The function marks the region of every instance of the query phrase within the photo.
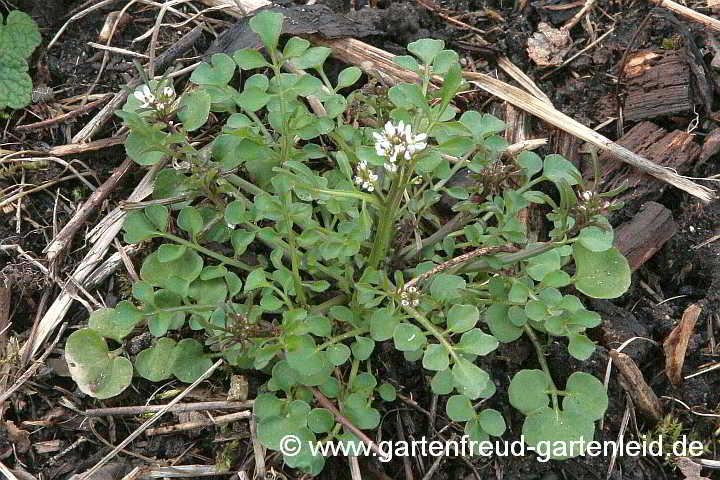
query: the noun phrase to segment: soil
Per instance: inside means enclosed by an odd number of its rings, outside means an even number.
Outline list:
[[[603,324],[589,332],[599,348],[589,360],[581,363],[568,356],[566,347],[555,341],[548,347],[548,361],[556,382],[562,385],[572,371],[582,370],[604,379],[609,350],[634,337],[640,337],[623,350],[635,360],[666,411],[682,427],[681,433],[707,443],[706,459],[717,459],[717,415],[720,401],[720,369],[687,379],[677,388],[668,382],[662,345],[688,306],[697,302],[703,309],[689,343],[683,371],[686,375],[719,360],[713,331],[720,329],[720,240],[701,245],[720,232],[720,201],[704,206],[685,193],[668,187],[657,201],[671,210],[679,231],[634,274],[631,290],[614,301],[593,300],[588,303],[603,316]],[[627,50],[660,49],[683,32],[661,15],[650,19],[638,34],[638,28],[653,9],[648,3],[599,0],[589,17],[597,36],[615,28],[605,41],[541,81],[550,70],[540,68],[527,56],[527,42],[542,21],[558,28],[582,7],[581,1],[566,9],[556,0],[531,2],[518,10],[509,2],[463,0],[442,2],[438,8],[487,33],[481,35],[452,24],[416,2],[378,0],[373,10],[356,0],[353,12],[349,1],[317,1],[364,24],[373,34],[363,40],[393,53],[405,54],[405,44],[423,37],[442,38],[462,56],[467,67],[508,80],[494,63],[495,54],[505,55],[537,83],[558,109],[591,128],[617,115],[618,67]],[[0,423],[0,462],[46,479],[65,479],[88,469],[109,451],[103,439],[116,445],[140,424],[135,417],[107,417],[92,423],[74,411],[104,406],[143,405],[159,386],[142,380],[118,397],[100,403],[80,393],[63,370],[59,349],[5,405],[4,423]],[[85,94],[96,78],[103,57],[86,44],[95,41],[106,15],[119,5],[106,6],[72,23],[50,52],[44,48],[70,14],[87,5],[71,0],[19,2],[41,24],[44,42],[32,60],[32,78],[54,90],[55,100],[34,104],[3,121],[3,148],[41,150],[68,143],[94,112],[48,129],[19,132],[14,128],[59,113],[57,100]],[[23,198],[19,232],[14,209],[1,213],[0,236],[3,245],[17,245],[34,258],[44,258],[43,249],[91,190],[75,179]],[[474,478],[497,479],[605,479],[611,459],[597,456],[542,464],[530,455],[523,457],[479,459],[446,458],[432,478]],[[222,451],[231,461],[231,470],[239,470],[253,458],[246,425],[233,424],[229,428],[138,439],[130,447],[134,453],[168,462],[178,458],[179,464],[213,464]],[[0,250],[0,272],[12,289],[11,327],[6,337],[27,338],[47,292],[51,301],[59,290],[44,273],[13,250]],[[505,439],[518,438],[523,418],[506,404],[510,372],[538,366],[530,343],[507,344],[480,362],[493,375],[498,391],[485,405],[499,409],[509,424]],[[416,366],[389,350],[385,352],[378,373],[427,411],[432,409],[429,381]],[[615,372],[609,382],[610,406],[595,439],[617,440],[627,408],[633,413],[625,435],[632,438],[652,432],[653,422],[633,410]],[[398,439],[397,424],[402,421],[405,438],[421,438],[448,426],[441,399],[435,424],[430,426],[427,415],[398,401],[398,411],[388,411],[382,430],[382,439]],[[653,457],[618,457],[610,479],[683,478],[674,465]],[[77,169],[94,171],[89,179],[96,187],[125,159],[121,145],[70,157]],[[131,9],[132,21],[113,39],[113,46],[141,51],[148,42],[130,43],[153,25],[157,9],[138,4]],[[697,123],[694,114],[650,119],[667,130],[694,128],[698,145],[717,126],[717,115],[704,109],[699,99]],[[135,72],[131,62],[112,55],[93,92],[117,92]],[[0,173],[0,187],[4,193],[20,182],[38,184],[68,173],[56,163],[45,169]],[[196,400],[224,400],[231,370],[220,371],[191,394]],[[384,464],[372,459],[360,460],[365,478],[407,478],[402,460]],[[87,228],[125,198],[144,172],[136,167],[87,224]],[[123,270],[98,288],[108,304],[113,306],[127,287],[127,276]],[[79,233],[56,276],[65,279],[88,249]],[[713,54],[702,28],[681,19],[708,66]],[[120,478],[142,460],[128,456],[117,457],[100,478]],[[346,460],[332,459],[320,478],[349,478]],[[160,47],[169,46],[192,27],[162,28]],[[462,97],[466,107],[486,111],[490,97],[476,92]],[[581,23],[571,31],[574,44],[569,56],[588,44],[587,31]],[[66,316],[68,331],[88,320],[85,310],[74,306]],[[696,178],[718,174],[717,154],[695,169]],[[615,225],[633,216],[640,206],[631,202],[611,219]],[[535,121],[532,134],[557,139],[559,132]],[[112,119],[94,138],[106,138],[118,131],[121,122]],[[214,38],[207,34],[187,57],[204,54]],[[619,139],[616,121],[597,130],[610,139]],[[265,378],[249,375],[251,399]],[[432,457],[409,461],[417,476],[419,464],[428,470]],[[56,442],[62,447],[42,454],[36,446]],[[138,337],[129,348],[138,350],[149,339]],[[216,12],[208,15],[232,23],[231,18]],[[298,473],[284,468],[287,478],[295,478]],[[462,433],[451,424],[445,433]],[[720,78],[708,68],[712,82]],[[560,152],[573,159],[577,152]],[[554,153],[548,146],[538,154]]]

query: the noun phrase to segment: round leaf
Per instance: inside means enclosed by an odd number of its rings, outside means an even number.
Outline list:
[[[506,426],[504,418],[497,410],[491,409],[486,409],[478,414],[478,422],[484,431],[493,436],[500,436],[505,432]]]
[[[523,424],[522,433],[527,444],[535,448],[538,453],[547,453],[542,457],[560,460],[574,457],[583,453],[580,449],[580,445],[587,445],[594,438],[594,423],[589,418],[574,412],[558,411],[546,407],[538,410],[528,416]],[[538,445],[543,445],[539,442],[548,442],[544,445],[553,445],[552,449],[538,449]]]
[[[135,363],[135,367],[139,375],[151,381],[156,382],[162,381],[168,379],[172,374],[172,364],[167,360],[173,357],[173,352],[176,345],[175,340],[164,337],[158,339],[153,346],[138,353]]]
[[[446,411],[450,419],[454,421],[468,421],[476,415],[469,398],[464,395],[453,395],[448,400],[446,407]]]
[[[180,120],[187,131],[192,131],[198,129],[207,122],[211,104],[211,98],[209,94],[203,90],[199,89],[195,89],[182,95],[178,109],[177,115]]]
[[[449,357],[445,347],[439,344],[429,344],[426,349],[423,356],[423,367],[429,370],[437,371],[446,370],[449,366]]]
[[[469,330],[473,328],[479,319],[479,310],[473,305],[458,305],[456,304],[451,307],[447,315],[447,325],[449,330],[456,333],[461,333]]]
[[[601,419],[608,407],[608,396],[605,388],[602,382],[594,376],[584,372],[575,372],[569,378],[567,382],[565,391],[566,395],[563,399],[562,405],[564,410],[568,412],[575,412],[594,420]]]
[[[630,285],[631,273],[627,259],[614,247],[602,252],[594,252],[576,243],[573,247],[573,254],[577,268],[575,285],[578,290],[591,297],[603,299],[616,298],[626,292]]]
[[[401,351],[414,351],[423,347],[426,342],[426,338],[422,331],[417,326],[407,323],[400,323],[395,328],[393,335],[394,344],[397,349]]]
[[[511,405],[522,412],[527,415],[539,409],[547,406],[549,402],[549,398],[546,392],[549,386],[548,378],[544,372],[540,370],[520,370],[513,378],[508,389],[508,394]]]

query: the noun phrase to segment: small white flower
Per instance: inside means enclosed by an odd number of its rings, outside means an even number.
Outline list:
[[[356,175],[353,181],[362,188],[369,192],[373,192],[375,188],[374,185],[377,181],[379,177],[370,169],[365,161],[361,161],[358,165]]]
[[[589,201],[593,196],[593,192],[589,191],[586,191],[582,192],[582,197],[585,201]]]
[[[402,155],[403,160],[409,161],[415,153],[424,150],[427,146],[427,134],[412,135],[411,126],[401,121],[396,126],[389,122],[386,123],[382,133],[373,132],[373,136],[375,140],[375,148],[377,155],[382,156],[386,158],[385,169],[390,172],[397,172],[397,164],[398,156]]]
[[[175,96],[175,92],[172,86],[167,86],[163,88],[162,94],[166,97],[171,98]]]
[[[134,92],[134,97],[142,102],[141,108],[145,108],[148,107],[155,102],[155,97],[148,86],[149,85],[142,85],[142,87]]]

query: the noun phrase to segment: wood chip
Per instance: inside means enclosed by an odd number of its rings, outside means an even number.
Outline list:
[[[681,373],[689,340],[702,309],[698,304],[691,304],[685,311],[679,324],[673,330],[663,343],[663,347],[666,360],[665,373],[673,385],[678,386],[682,383],[682,375]]]
[[[658,398],[654,392],[646,382],[640,370],[631,357],[614,349],[609,351],[610,356],[614,364],[621,373],[621,384],[631,397],[635,405],[642,413],[657,422],[662,416],[662,407]]]

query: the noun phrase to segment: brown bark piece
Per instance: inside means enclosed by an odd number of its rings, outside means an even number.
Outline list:
[[[717,128],[712,131],[706,136],[703,144],[702,149],[698,163],[704,163],[712,156],[720,152],[720,128]]]
[[[621,374],[622,378],[621,384],[631,397],[634,403],[643,414],[658,422],[662,416],[662,407],[658,398],[654,392],[646,382],[642,373],[630,356],[612,349],[609,354],[613,362]]]
[[[688,172],[701,152],[701,147],[694,142],[693,136],[683,131],[677,130],[669,132],[651,122],[642,122],[637,124],[622,137],[617,143],[659,165],[673,169],[682,175]],[[627,201],[641,198],[643,200],[655,200],[661,196],[665,188],[666,184],[617,160],[607,153],[600,154],[601,175],[603,180],[603,189],[608,190],[615,188],[626,182],[629,188],[616,198],[619,200]]]
[[[670,210],[660,204],[651,201],[644,204],[638,213],[629,221],[619,226],[615,231],[614,245],[626,256],[633,272],[655,254],[677,231],[677,225],[673,218]]]
[[[624,116],[626,120],[633,121],[656,118],[661,116],[676,115],[684,115],[692,112],[694,102],[692,97],[691,80],[691,73],[686,58],[676,51],[664,52],[657,52],[641,51],[633,55],[626,64],[624,70],[627,94],[624,104]]]
[[[680,322],[665,340],[663,345],[666,361],[665,371],[668,378],[673,385],[677,386],[681,384],[683,378],[681,373],[689,340],[702,309],[698,304],[691,304],[684,312]]]

